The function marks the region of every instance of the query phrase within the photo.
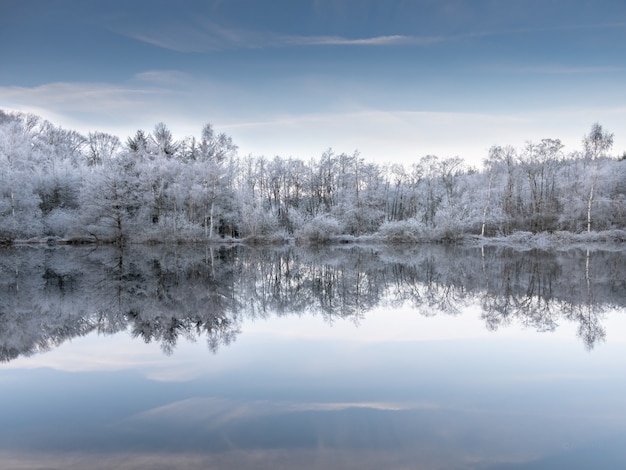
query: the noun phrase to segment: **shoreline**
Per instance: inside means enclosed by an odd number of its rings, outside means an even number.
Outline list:
[[[507,247],[519,249],[539,249],[550,250],[569,249],[590,246],[612,247],[626,250],[626,230],[610,230],[609,231],[576,233],[564,232],[542,232],[538,233],[524,232],[516,232],[506,236],[485,237],[480,235],[468,234],[453,238],[412,238],[388,237],[378,234],[357,236],[345,235],[333,235],[323,239],[312,240],[292,235],[257,236],[237,239],[216,237],[207,240],[195,239],[132,240],[124,242],[123,246],[180,245],[194,245],[233,246],[237,245],[250,246],[348,246],[352,245],[393,246],[413,246],[439,244],[480,247]],[[61,246],[110,246],[121,245],[117,240],[96,239],[89,237],[67,238],[48,237],[19,240],[0,240],[0,247],[33,246],[46,246],[50,247]]]

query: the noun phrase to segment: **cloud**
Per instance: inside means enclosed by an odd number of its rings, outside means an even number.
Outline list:
[[[226,28],[206,19],[197,19],[194,24],[177,24],[161,27],[153,31],[144,29],[144,30],[127,31],[122,34],[139,41],[154,45],[158,47],[184,53],[198,53],[216,50],[233,49],[278,48],[291,47],[320,46],[389,46],[410,45],[425,46],[439,43],[449,39],[442,36],[385,35],[357,38],[329,35],[286,35],[268,32],[261,32],[232,28]]]
[[[559,138],[566,146],[566,151],[579,150],[582,137],[593,121],[599,121],[609,130],[623,128],[626,123],[626,113],[622,106],[606,107],[571,106],[560,108],[541,108],[523,112],[514,110],[495,112],[449,112],[393,110],[373,110],[277,116],[259,121],[240,121],[222,125],[223,129],[232,136],[239,146],[241,154],[251,153],[271,157],[275,155],[288,156],[305,159],[318,156],[330,146],[337,152],[351,152],[357,149],[366,160],[382,163],[387,162],[410,164],[429,154],[445,157],[459,156],[472,165],[479,166],[492,145],[512,145],[520,148],[528,141],[538,141],[544,138]],[[625,146],[624,136],[617,136],[614,148],[619,154]]]
[[[95,130],[111,133],[122,138],[140,128],[150,128],[160,119],[155,117],[155,110],[166,109],[165,103],[173,101],[177,93],[174,89],[168,89],[155,83],[143,83],[138,86],[133,86],[99,83],[58,82],[31,87],[0,87],[0,101],[5,109],[36,114],[58,125],[85,133]]]
[[[496,27],[483,31],[470,30],[453,34],[414,35],[410,34],[389,34],[361,37],[347,37],[339,35],[290,35],[267,31],[258,31],[221,25],[205,17],[197,17],[189,21],[171,21],[166,24],[134,25],[125,29],[117,29],[118,33],[136,40],[162,48],[183,53],[200,53],[220,50],[239,49],[276,48],[318,46],[361,46],[365,47],[404,46],[429,46],[452,41],[464,41],[477,38],[516,35],[528,35],[545,32],[574,31],[614,28],[621,28],[626,26],[624,22],[559,25],[545,27],[500,29]]]
[[[190,81],[191,77],[186,73],[175,70],[150,70],[145,72],[137,73],[134,77],[135,79],[144,82],[165,85],[179,85]]]
[[[55,82],[32,87],[0,86],[0,101],[4,110],[34,113],[58,125],[84,132],[96,130],[112,133],[122,137],[132,134],[139,128],[150,130],[157,121],[170,122],[174,119],[181,125],[191,123],[199,129],[204,121],[196,122],[197,116],[190,109],[200,107],[199,102],[208,107],[213,107],[217,100],[211,97],[230,96],[235,92],[227,87],[208,80],[199,83],[187,74],[173,70],[151,70],[137,74],[125,84],[73,82]]]
[[[306,79],[282,83],[276,99],[267,100],[275,90],[217,81],[195,77],[175,70],[149,70],[137,74],[122,85],[103,83],[54,83],[31,87],[0,87],[0,101],[5,109],[36,113],[58,125],[85,133],[95,130],[111,133],[123,139],[138,129],[151,130],[156,122],[165,122],[177,138],[197,134],[204,123],[210,122],[231,136],[239,147],[241,155],[289,156],[306,159],[317,156],[330,147],[341,153],[359,150],[365,159],[374,162],[414,162],[424,155],[433,154],[442,157],[459,156],[478,166],[492,145],[523,146],[527,140],[537,141],[543,138],[561,138],[568,151],[578,149],[583,135],[596,120],[617,134],[614,149],[619,155],[626,147],[626,137],[616,132],[626,125],[626,113],[620,104],[602,106],[583,103],[556,108],[554,101],[535,107],[511,107],[498,111],[471,112],[477,107],[459,104],[457,108],[443,111],[434,107],[426,109],[414,100],[412,106],[407,100],[407,109],[398,109],[401,103],[386,105],[381,98],[377,107],[362,105],[376,92],[375,88],[365,87],[356,94],[358,83],[330,81],[312,86]],[[590,69],[557,70],[552,73],[593,73]],[[290,96],[307,96],[311,104],[300,99],[294,107]]]
[[[248,150],[256,154],[291,156],[304,159],[321,154],[326,148],[331,147],[339,152],[352,152],[357,148],[366,159],[381,162],[416,162],[422,156],[432,153],[441,157],[457,156],[480,162],[496,139],[511,138],[504,143],[515,143],[517,132],[528,127],[528,123],[523,119],[511,115],[450,112],[388,110],[361,110],[361,111],[277,116],[272,119],[257,121],[243,121],[223,125],[225,131],[232,134],[244,155]]]
[[[626,71],[626,67],[606,66],[587,66],[547,65],[525,65],[521,66],[501,66],[489,67],[488,70],[492,72],[515,74],[534,74],[557,75],[570,75],[593,74],[622,73]]]
[[[70,111],[80,111],[93,108],[96,103],[99,112],[109,109],[127,108],[140,102],[142,97],[153,95],[158,91],[144,88],[137,88],[101,83],[56,82],[32,87],[20,87],[16,86],[0,87],[0,100],[9,103],[29,105],[35,104],[41,107],[56,107]]]
[[[437,36],[429,36],[421,37],[401,35],[389,35],[385,36],[378,36],[366,38],[359,38],[353,39],[337,36],[275,36],[273,41],[268,42],[275,47],[286,46],[381,46],[404,45],[427,45],[442,42],[445,38]]]

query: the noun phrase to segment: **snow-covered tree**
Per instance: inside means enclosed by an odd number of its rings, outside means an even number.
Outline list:
[[[101,165],[103,161],[115,157],[121,149],[121,143],[118,137],[102,132],[89,132],[87,140],[87,150],[86,152],[87,164],[91,166],[96,165]]]
[[[104,161],[100,167],[100,171],[89,174],[86,179],[81,196],[82,203],[81,212],[85,232],[98,240],[109,241],[122,245],[144,228],[137,223],[142,208],[140,175],[134,160],[126,155],[117,158],[112,158]]]
[[[592,161],[591,178],[591,182],[588,195],[587,206],[587,231],[590,232],[592,225],[592,207],[594,200],[598,176],[598,166],[597,162],[599,157],[605,156],[608,151],[613,147],[614,135],[604,130],[598,123],[594,123],[589,133],[583,138],[583,142],[585,157]]]
[[[25,238],[37,236],[41,233],[41,220],[40,199],[35,190],[33,183],[36,163],[32,158],[33,154],[28,128],[24,126],[23,116],[16,116],[15,120],[10,118],[0,125],[0,240],[11,240],[17,238]]]

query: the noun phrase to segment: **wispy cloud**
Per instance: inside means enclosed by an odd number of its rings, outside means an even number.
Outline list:
[[[570,75],[593,74],[620,73],[626,72],[626,67],[604,66],[578,66],[556,65],[524,65],[520,66],[500,66],[490,67],[488,71],[501,73],[520,74],[533,74],[556,75]]]
[[[56,82],[33,87],[20,87],[16,86],[0,87],[0,101],[8,103],[22,103],[26,105],[36,105],[44,107],[59,106],[67,110],[85,110],[93,107],[97,103],[100,112],[107,109],[124,108],[136,104],[142,96],[155,95],[157,91],[144,88],[135,88],[103,83],[88,83]]]
[[[121,84],[98,83],[59,82],[45,84],[33,87],[0,86],[0,102],[4,109],[34,113],[59,125],[85,132],[95,129],[102,131],[125,135],[129,129],[141,127],[146,123],[154,124],[156,109],[171,109],[164,104],[176,102],[182,93],[173,86],[166,87],[163,81],[165,77],[155,72],[138,78],[137,83]],[[161,82],[157,83],[159,77]]]
[[[224,27],[205,19],[199,19],[193,24],[176,24],[158,28],[158,30],[139,30],[127,31],[122,34],[143,42],[167,49],[185,53],[206,52],[214,50],[233,49],[278,48],[312,46],[389,46],[410,45],[425,46],[442,42],[448,38],[441,36],[382,35],[370,37],[352,38],[334,35],[286,35],[269,32],[253,31]]]
[[[188,82],[192,79],[189,74],[176,70],[150,70],[142,72],[136,74],[134,78],[137,80],[148,83],[167,85],[176,85]]]
[[[269,43],[275,47],[286,46],[371,46],[413,45],[427,45],[442,42],[445,38],[437,36],[427,36],[423,37],[400,35],[389,35],[364,38],[359,38],[353,39],[337,36],[275,36],[273,41]]]
[[[452,41],[461,41],[475,38],[533,34],[539,33],[589,30],[626,27],[626,23],[622,22],[562,25],[534,28],[494,29],[483,31],[467,31],[462,33],[450,34],[445,33],[428,35],[389,34],[365,37],[347,37],[339,35],[292,35],[222,26],[202,16],[188,22],[172,22],[166,25],[134,26],[119,33],[136,40],[162,48],[184,53],[198,53],[219,50],[238,49],[273,48],[317,46],[369,46],[373,47],[394,46],[429,46]]]
[[[357,39],[353,39],[337,36],[274,36],[269,42],[269,44],[276,47],[285,46],[329,45],[386,45],[396,43],[406,39],[402,36],[386,36]]]

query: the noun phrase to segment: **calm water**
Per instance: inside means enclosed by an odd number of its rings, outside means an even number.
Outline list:
[[[293,249],[195,248],[138,248],[126,250],[79,248],[23,248],[0,251],[0,469],[296,469],[625,469],[626,461],[626,252],[593,250],[551,252],[429,246],[409,250],[378,248]]]

